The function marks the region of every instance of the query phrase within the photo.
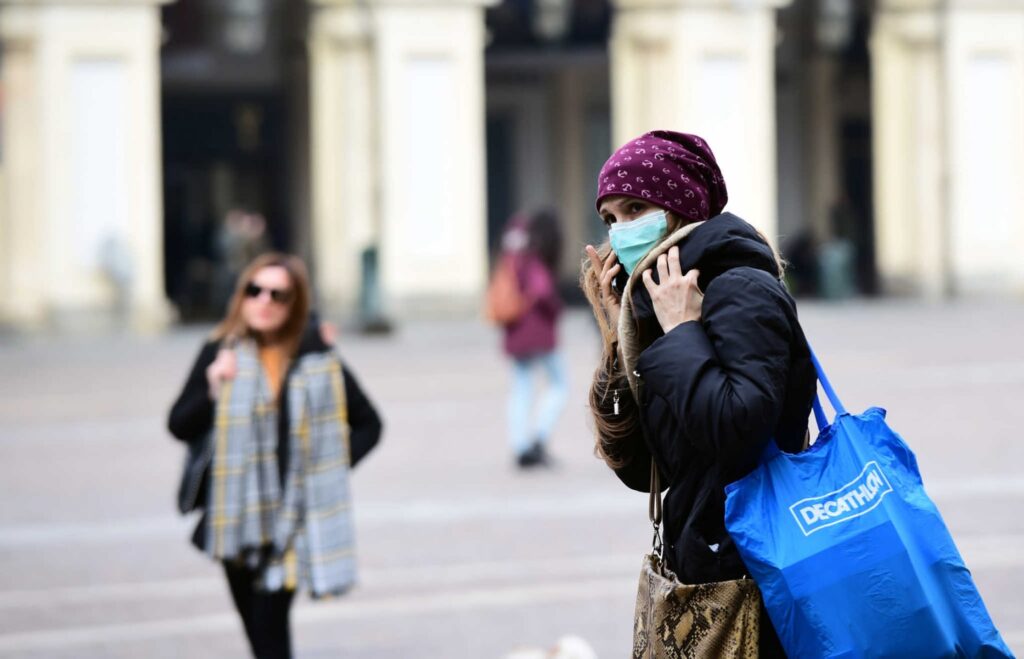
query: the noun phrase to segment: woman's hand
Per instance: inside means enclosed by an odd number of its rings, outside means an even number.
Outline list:
[[[660,284],[654,282],[651,268],[643,272],[643,280],[646,288],[651,296],[656,316],[663,330],[666,334],[680,324],[700,319],[703,296],[698,286],[699,271],[692,269],[683,276],[680,265],[678,247],[674,245],[667,254],[662,254],[657,261]]]
[[[621,307],[619,296],[611,288],[612,281],[621,270],[621,265],[617,261],[616,253],[612,250],[602,264],[596,248],[588,244],[585,249],[594,271],[598,274],[599,286],[601,293],[601,302],[608,316],[612,328],[617,329]]]
[[[237,373],[237,362],[235,354],[233,350],[226,348],[220,348],[214,361],[207,367],[206,372],[210,398],[215,401],[219,398],[222,385],[225,381],[233,379]]]
[[[326,321],[322,321],[319,326],[319,335],[324,344],[332,348],[335,346],[339,332],[338,331],[338,327],[334,323]]]

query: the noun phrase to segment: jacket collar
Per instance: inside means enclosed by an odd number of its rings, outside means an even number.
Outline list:
[[[725,213],[705,221],[685,225],[668,236],[647,254],[634,269],[624,286],[618,329],[620,361],[632,391],[636,395],[636,363],[643,348],[639,342],[638,321],[654,319],[653,305],[642,279],[642,273],[655,265],[657,259],[675,245],[679,245],[681,266],[684,272],[696,267],[700,270],[699,287],[703,292],[717,276],[730,269],[738,267],[754,267],[778,276],[782,270],[781,264],[771,247],[753,226],[732,213]],[[654,279],[659,279],[655,268]]]

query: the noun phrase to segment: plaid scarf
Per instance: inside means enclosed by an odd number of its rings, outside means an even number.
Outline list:
[[[341,594],[354,583],[353,525],[350,512],[348,424],[341,365],[333,354],[310,354],[299,358],[286,380],[289,418],[288,441],[289,458],[282,491],[277,460],[278,411],[254,346],[244,342],[235,348],[238,374],[224,385],[217,407],[213,432],[214,459],[211,466],[205,550],[213,559],[241,561],[260,570],[260,586],[268,590],[307,588],[313,597]]]

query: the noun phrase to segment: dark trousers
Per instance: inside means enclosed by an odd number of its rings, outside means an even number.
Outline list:
[[[254,585],[258,572],[241,565],[225,562],[224,567],[234,603],[242,619],[253,654],[256,659],[290,659],[292,655],[291,648],[289,616],[290,607],[294,596],[294,591],[284,590],[273,592],[257,590]]]

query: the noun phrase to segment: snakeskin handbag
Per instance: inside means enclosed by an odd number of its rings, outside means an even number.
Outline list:
[[[645,556],[640,578],[634,620],[633,659],[757,659],[760,628],[761,595],[754,581],[748,578],[696,585],[684,585],[664,563],[664,548],[660,533],[662,514],[660,486],[657,469],[652,461],[649,517],[654,527],[653,552]]]

